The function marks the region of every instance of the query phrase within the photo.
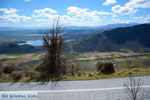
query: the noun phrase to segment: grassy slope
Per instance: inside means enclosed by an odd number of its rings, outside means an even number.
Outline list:
[[[93,80],[100,79],[115,78],[125,77],[134,76],[141,76],[150,75],[150,68],[138,68],[128,69],[124,68],[124,69],[115,70],[117,71],[113,74],[104,74],[100,72],[94,71],[96,72],[80,72],[74,73],[74,75],[69,74],[67,75],[63,75],[60,80],[62,81],[66,81],[79,80]],[[21,82],[26,82],[28,81],[33,82],[40,81],[35,79],[30,79],[29,77],[25,77],[20,80],[18,81]],[[2,80],[0,78],[0,82],[10,82],[14,81],[10,79],[12,78],[6,78],[8,79]],[[50,77],[49,78],[45,80],[50,81],[54,81],[58,80],[58,78]],[[39,80],[42,81],[46,81],[44,80]]]

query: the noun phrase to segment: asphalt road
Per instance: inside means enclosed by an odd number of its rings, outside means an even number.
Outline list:
[[[129,100],[126,98],[130,96],[126,93],[126,88],[122,85],[130,79],[128,78],[116,78],[114,79],[107,79],[95,80],[77,81],[66,81],[48,82],[39,82],[21,83],[0,83],[0,93],[10,92],[15,93],[20,93],[24,92],[29,93],[36,92],[38,95],[38,100]],[[136,79],[140,79],[139,78],[144,82],[143,87],[147,93],[150,93],[149,91],[150,89],[150,76],[145,76],[141,77],[135,77]],[[148,98],[145,100],[150,100],[150,98]],[[147,94],[148,96],[150,95],[148,94]],[[1,100],[6,100],[4,99],[3,99]],[[29,100],[34,100],[32,99],[31,99]]]

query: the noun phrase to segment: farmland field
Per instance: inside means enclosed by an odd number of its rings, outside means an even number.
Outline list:
[[[77,54],[79,55],[73,56],[72,61],[76,61],[80,63],[81,65],[96,66],[96,64],[98,61],[107,62],[105,61],[112,62],[115,64],[118,64],[124,62],[128,62],[132,61],[145,59],[150,57],[150,53],[139,53],[131,52],[131,51],[127,53],[121,52],[97,52],[81,53]],[[17,64],[15,63],[19,64],[23,63],[30,64],[29,62],[35,61],[39,61],[36,63],[39,63],[42,59],[44,57],[45,53],[31,53],[29,54],[0,54],[0,60],[4,62],[5,63],[12,63]]]

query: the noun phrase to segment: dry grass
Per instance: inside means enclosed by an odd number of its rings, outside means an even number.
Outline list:
[[[131,59],[127,58],[123,58],[127,60],[120,60],[124,62],[120,63],[118,63],[115,67],[115,73],[111,74],[106,74],[99,72],[95,71],[91,71],[85,68],[85,70],[82,70],[74,71],[71,73],[62,74],[61,76],[62,76],[60,80],[88,80],[97,79],[112,78],[123,77],[127,77],[131,75],[133,76],[137,76],[150,75],[150,58],[149,56],[145,56],[145,57],[136,58],[136,57]],[[20,69],[23,75],[20,79],[18,79],[19,82],[34,81],[44,81],[46,80],[42,79],[41,73],[35,71],[34,68],[37,66],[35,65],[31,66],[27,66],[27,68]],[[0,75],[0,82],[13,82],[14,80],[11,76],[11,74],[3,73],[1,74]],[[88,67],[87,66],[92,68],[96,66],[96,62],[98,61],[82,61],[82,63],[77,63],[79,64],[75,66],[79,66],[84,68],[84,67]],[[22,57],[34,59],[34,58],[41,59],[41,56],[45,54],[43,54],[24,54],[25,55],[17,56],[15,57]],[[48,77],[47,77],[46,81],[51,81],[58,80],[58,78],[56,77],[50,76]],[[77,62],[78,58],[77,57],[72,58],[74,59],[69,60],[73,62]],[[86,56],[89,57],[90,55]],[[5,62],[2,63],[6,64]],[[97,53],[96,51],[95,55]],[[116,60],[116,59],[114,60],[115,62]],[[114,61],[113,60],[109,60],[112,61]],[[1,73],[1,69],[0,71]],[[94,53],[93,54],[94,56]]]

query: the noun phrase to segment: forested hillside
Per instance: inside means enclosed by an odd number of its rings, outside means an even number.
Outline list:
[[[140,24],[142,25],[137,25],[132,27],[118,28],[112,30],[106,31],[105,31],[102,33],[95,34],[93,35],[89,35],[78,40],[73,42],[72,45],[72,49],[75,51],[81,52],[90,51],[119,51],[123,49],[127,49],[135,51],[149,51],[150,45],[150,25],[148,24]]]

